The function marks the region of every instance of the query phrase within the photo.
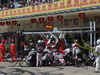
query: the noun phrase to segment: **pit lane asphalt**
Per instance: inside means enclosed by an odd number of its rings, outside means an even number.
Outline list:
[[[20,67],[18,64],[13,67],[9,67],[8,64],[9,66],[9,62],[0,62],[0,75],[100,75],[100,73],[94,73],[95,68],[90,66],[81,67],[67,66],[63,66],[65,67],[60,66],[46,67]]]

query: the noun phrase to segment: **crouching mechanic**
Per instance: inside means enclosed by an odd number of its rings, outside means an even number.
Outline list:
[[[99,69],[100,61],[100,39],[97,40],[97,45],[95,49],[96,54],[97,52],[97,57],[95,61],[96,63],[96,68],[94,72],[95,73],[99,73]]]
[[[12,61],[13,63],[14,59],[13,61],[13,56],[15,56],[15,61],[17,61],[16,54],[16,44],[14,43],[14,39],[12,39],[11,42],[10,46],[10,50]]]

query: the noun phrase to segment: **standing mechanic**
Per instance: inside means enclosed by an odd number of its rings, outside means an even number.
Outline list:
[[[16,54],[16,44],[14,43],[14,39],[12,39],[11,42],[10,46],[10,50],[12,61],[13,63],[14,59],[13,61],[13,55],[15,57],[15,61],[17,61]]]
[[[96,64],[96,68],[94,72],[97,73],[99,73],[100,59],[100,55],[99,56],[100,53],[100,39],[97,40],[97,45],[95,49],[95,52],[98,53],[99,53],[97,56],[96,61],[95,59]]]
[[[42,65],[42,60],[43,48],[44,50],[42,43],[41,39],[40,41],[39,39],[38,42],[36,46],[37,54],[37,64],[36,65],[37,67],[41,67]]]
[[[2,55],[0,55],[0,61],[4,61],[5,51],[5,45],[4,47],[5,40],[2,40],[1,44],[0,45],[0,51]]]

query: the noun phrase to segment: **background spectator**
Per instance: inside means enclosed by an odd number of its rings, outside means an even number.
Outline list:
[[[10,4],[7,3],[7,5],[6,10],[10,9]]]
[[[30,0],[29,2],[28,0],[27,6],[31,6],[32,5]]]
[[[11,1],[10,4],[10,8],[15,8],[15,6]]]
[[[2,10],[4,10],[6,9],[6,4],[4,3],[5,4],[1,6],[3,7]]]
[[[2,9],[2,3],[0,6],[0,12]]]
[[[60,1],[58,0],[11,0],[10,4],[9,5],[9,1],[5,0],[1,2],[3,3],[0,5],[0,10],[6,10],[15,8],[19,8],[27,6],[32,6],[41,4],[46,3],[54,2],[55,1]]]
[[[35,0],[34,4],[37,5],[38,5],[39,1],[38,3],[38,0]]]

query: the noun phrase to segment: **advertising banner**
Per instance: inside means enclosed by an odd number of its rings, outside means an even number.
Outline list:
[[[0,11],[0,18],[12,17],[21,16],[35,14],[43,13],[57,11],[65,10],[79,8],[93,6],[100,5],[100,0],[63,0],[59,1],[50,3],[47,3],[39,5],[25,7],[16,9],[12,9],[8,10]]]

